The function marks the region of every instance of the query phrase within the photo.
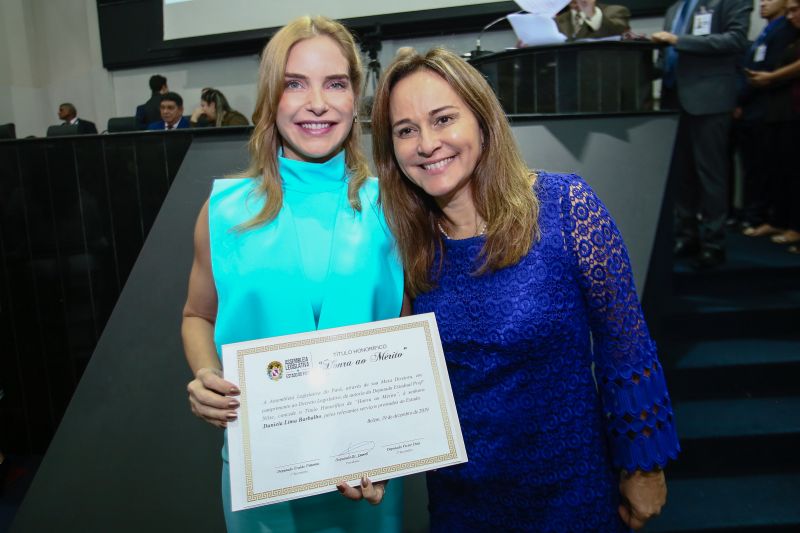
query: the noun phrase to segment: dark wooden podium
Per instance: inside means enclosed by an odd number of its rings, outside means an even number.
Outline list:
[[[585,41],[518,49],[485,55],[471,59],[470,63],[484,74],[495,91],[508,115],[533,114],[604,113],[626,113],[653,110],[652,83],[654,78],[653,51],[659,46],[649,42],[627,41]]]

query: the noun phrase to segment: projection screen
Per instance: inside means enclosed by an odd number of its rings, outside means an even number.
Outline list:
[[[401,2],[352,0],[303,0],[294,2],[283,0],[163,0],[164,14],[163,20],[164,40],[182,39],[235,32],[279,27],[295,17],[306,14],[319,14],[336,19],[345,19],[475,5],[500,4],[506,2],[488,2],[484,0],[405,0]]]

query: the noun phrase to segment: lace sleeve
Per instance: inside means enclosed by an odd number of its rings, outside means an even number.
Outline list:
[[[668,459],[675,459],[679,450],[672,409],[662,369],[639,304],[627,251],[619,231],[605,207],[590,187],[579,177],[571,176],[563,188],[562,207],[564,214],[566,243],[575,257],[578,277],[588,310],[592,337],[596,376],[607,421],[606,429],[615,466],[630,471],[638,469],[648,471],[665,465]]]

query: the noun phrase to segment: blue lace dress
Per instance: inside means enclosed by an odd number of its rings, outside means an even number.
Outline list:
[[[679,447],[661,365],[641,312],[624,243],[607,209],[579,176],[540,173],[534,187],[540,202],[540,239],[517,265],[480,276],[474,275],[484,237],[445,241],[444,261],[434,290],[416,297],[415,313],[435,312],[470,462],[428,473],[431,531],[465,531],[608,532],[628,530],[618,516],[620,468],[651,470],[678,456]]]

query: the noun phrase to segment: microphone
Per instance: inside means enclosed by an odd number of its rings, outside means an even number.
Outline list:
[[[490,22],[490,23],[483,27],[476,41],[476,49],[467,53],[470,59],[479,57],[483,55],[487,55],[495,52],[486,50],[481,50],[481,39],[484,33],[490,28],[501,21],[506,20],[508,15],[504,15]],[[522,13],[525,11],[521,10],[511,14]]]

